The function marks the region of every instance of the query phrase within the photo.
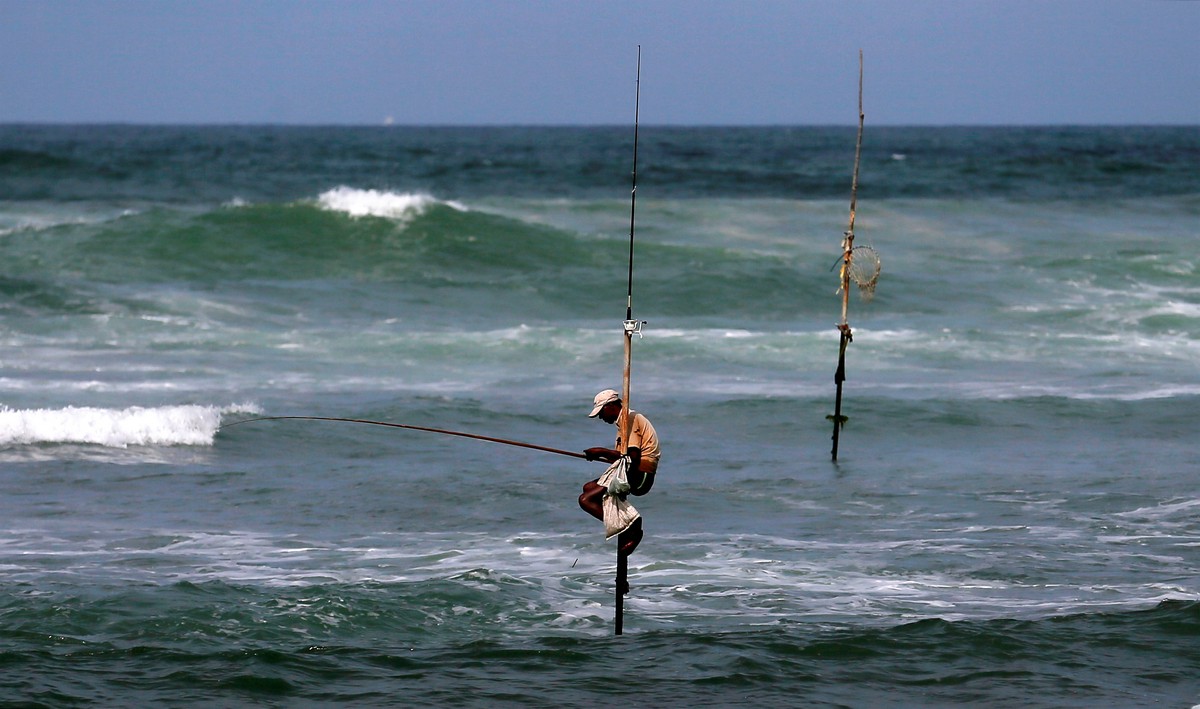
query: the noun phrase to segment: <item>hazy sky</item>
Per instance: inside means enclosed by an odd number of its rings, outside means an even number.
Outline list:
[[[869,124],[1200,124],[1200,1],[1177,0],[0,0],[0,122],[396,124],[623,124],[632,122],[637,45],[642,45],[641,121],[648,124],[856,124],[858,50],[865,52],[865,111]]]

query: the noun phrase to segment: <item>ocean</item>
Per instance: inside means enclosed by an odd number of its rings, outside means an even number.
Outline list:
[[[877,250],[883,267],[873,299],[853,292],[838,460],[830,455],[841,303],[837,265],[848,220],[856,127],[639,127],[632,306],[645,331],[633,340],[631,403],[656,425],[664,454],[652,493],[634,500],[647,534],[630,561],[623,634],[614,635],[616,546],[575,501],[604,466],[550,452],[427,432],[330,421],[245,419],[278,416],[348,417],[467,432],[575,452],[612,443],[614,428],[586,415],[597,390],[621,387],[631,211],[633,127],[334,127],[2,125],[0,136],[0,705],[16,707],[773,706],[822,707],[1192,707],[1200,703],[1200,127],[872,127],[864,129],[854,242]]]

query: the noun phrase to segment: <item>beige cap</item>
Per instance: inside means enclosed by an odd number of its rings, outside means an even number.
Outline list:
[[[620,395],[614,389],[605,389],[597,394],[594,398],[594,407],[588,417],[596,417],[604,406],[609,403],[620,400]]]

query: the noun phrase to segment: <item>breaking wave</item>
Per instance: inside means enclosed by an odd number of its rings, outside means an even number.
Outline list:
[[[156,445],[211,446],[223,414],[238,411],[257,411],[252,405],[235,405],[224,407],[193,405],[150,407],[132,407],[118,409],[72,406],[56,409],[0,409],[0,446],[40,444],[87,444],[118,448]]]

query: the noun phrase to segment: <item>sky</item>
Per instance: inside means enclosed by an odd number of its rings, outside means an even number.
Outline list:
[[[444,125],[622,125],[633,120],[638,50],[641,46],[640,121],[660,125],[836,125],[857,123],[859,51],[863,53],[863,99],[866,121],[878,125],[1200,124],[1200,0],[0,0],[0,123]]]

